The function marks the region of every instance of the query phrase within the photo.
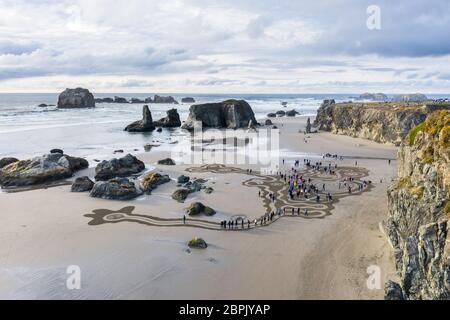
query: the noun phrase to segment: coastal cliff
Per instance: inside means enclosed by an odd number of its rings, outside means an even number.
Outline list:
[[[377,142],[386,143],[392,143],[396,145],[400,145],[402,141],[408,134],[410,130],[425,120],[428,114],[436,110],[443,109],[449,109],[450,105],[438,102],[416,103],[377,102],[365,103],[337,103],[333,100],[324,100],[317,112],[317,116],[314,124],[319,130],[330,131],[334,133],[369,139]]]
[[[450,226],[450,202],[449,198],[450,182],[450,110],[440,110],[430,114],[425,121],[410,131],[405,142],[398,151],[398,180],[391,185],[388,190],[388,218],[384,225],[385,230],[394,249],[396,269],[400,279],[399,285],[389,281],[386,287],[386,298],[421,299],[450,299],[450,240],[449,236]]]

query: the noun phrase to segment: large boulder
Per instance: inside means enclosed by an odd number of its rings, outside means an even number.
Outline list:
[[[135,198],[143,194],[138,190],[133,182],[126,178],[115,178],[107,181],[100,181],[95,183],[90,193],[90,197],[98,198],[114,200],[130,200]]]
[[[128,154],[121,158],[115,158],[108,161],[104,160],[98,164],[95,170],[95,179],[102,181],[108,180],[115,177],[124,177],[139,173],[140,172],[145,169],[145,164],[134,156],[130,154]]]
[[[201,123],[203,128],[225,128],[234,129],[247,127],[250,121],[257,125],[253,110],[247,102],[243,100],[238,100],[230,99],[232,100],[227,100],[220,103],[212,103],[192,105],[189,110],[189,114],[188,118],[181,128],[189,130],[193,130],[196,123]]]
[[[166,112],[167,116],[159,120],[154,122],[154,126],[161,127],[179,127],[181,126],[181,122],[180,117],[177,111],[177,109],[171,109]]]
[[[61,109],[70,108],[95,108],[95,100],[93,94],[89,92],[89,90],[81,88],[77,88],[75,89],[67,89],[60,94],[58,98],[58,103],[57,107]]]
[[[50,182],[71,177],[74,172],[88,167],[88,163],[85,159],[73,157],[58,153],[44,155],[31,159],[18,161],[8,164],[0,170],[0,185],[3,187],[16,187],[36,185]]]
[[[192,191],[186,188],[181,188],[176,190],[175,190],[172,195],[172,198],[177,201],[180,202],[184,202],[184,201],[191,192]]]
[[[195,103],[195,99],[191,97],[184,97],[186,98],[182,98],[181,102],[184,103]]]
[[[177,178],[177,183],[183,184],[189,182],[190,178],[189,176],[181,175]]]
[[[0,161],[0,169],[12,163],[19,161],[19,160],[13,157],[4,157],[6,158],[1,158]]]
[[[148,107],[149,106],[144,104],[142,114],[143,112],[143,119],[141,120],[136,121],[128,125],[124,130],[124,131],[133,132],[146,132],[155,130],[155,126],[154,126],[151,113]]]
[[[213,215],[217,212],[215,210],[211,208],[206,206],[200,202],[193,202],[195,203],[191,203],[187,209],[186,207],[186,213],[191,216],[202,214],[209,216]]]
[[[169,176],[167,175],[162,175],[158,173],[154,172],[145,175],[143,179],[140,182],[140,186],[141,190],[145,192],[146,194],[150,194],[152,190],[156,189],[159,185],[170,182],[171,180]]]
[[[95,183],[86,176],[82,176],[75,179],[75,180],[71,187],[71,191],[74,192],[86,192],[92,190],[94,184]]]
[[[265,121],[265,125],[273,125],[272,121],[270,119],[266,119]]]
[[[284,114],[289,117],[294,117],[300,113],[298,112],[294,109],[289,111],[288,111]]]
[[[285,115],[287,113],[285,111],[281,110],[277,111],[275,114],[279,117],[281,117]]]
[[[278,115],[275,113],[269,113],[268,112],[267,117],[272,118],[274,118]]]

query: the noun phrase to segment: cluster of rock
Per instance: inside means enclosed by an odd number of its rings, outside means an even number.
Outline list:
[[[369,93],[368,92],[361,94],[358,98],[358,100],[362,100],[379,101],[388,101],[389,99],[387,95],[383,93]]]
[[[248,127],[250,120],[253,124],[257,124],[253,110],[247,102],[243,100],[236,100],[232,99],[217,103],[211,103],[192,105],[189,110],[189,115],[182,127],[183,129],[192,130],[198,125],[201,124],[203,128],[222,128],[235,129]]]
[[[154,130],[158,127],[168,127],[166,128],[181,127],[181,122],[180,117],[176,109],[171,109],[166,112],[167,116],[156,121],[153,121],[151,113],[149,109],[148,105],[144,105],[142,113],[143,113],[143,118],[128,125],[124,130],[130,132],[149,132]]]
[[[397,102],[423,102],[428,100],[427,96],[423,94],[419,93],[407,94],[394,95],[391,99],[386,94],[382,93],[369,93],[367,92],[362,94],[356,99],[359,100],[382,101],[386,102],[390,101]]]
[[[88,163],[85,159],[69,156],[58,152],[56,153],[52,153],[26,160],[20,160],[13,158],[5,158],[0,160],[1,165],[0,170],[0,186],[3,188],[9,188],[31,186],[50,183],[55,181],[72,177],[75,172],[88,167]]]
[[[209,194],[213,192],[213,190],[211,187],[207,187],[205,184],[207,181],[203,179],[195,179],[191,181],[190,177],[184,175],[180,175],[177,180],[178,186],[179,188],[174,191],[172,195],[173,199],[179,202],[184,202],[189,194],[203,190],[204,192]]]
[[[428,114],[435,110],[444,109],[449,109],[450,105],[441,103],[414,104],[378,103],[337,103],[333,100],[324,100],[317,112],[317,116],[314,124],[319,130],[330,131],[334,133],[369,139],[378,142],[400,144],[402,140],[406,137],[411,129],[424,121]]]
[[[392,184],[388,190],[388,202],[389,214],[384,226],[394,250],[396,268],[400,279],[400,284],[389,281],[386,285],[386,299],[450,299],[450,144],[450,110],[442,110],[431,113],[424,122],[412,130],[398,154],[398,181]]]
[[[169,104],[178,104],[177,100],[171,96],[169,96],[165,97],[165,96],[154,95],[154,98],[150,97],[143,99],[135,98],[131,98],[131,100],[127,100],[126,98],[122,97],[115,96],[114,98],[107,97],[105,98],[97,98],[96,97],[95,102],[100,103],[120,103],[125,104],[129,103],[134,104],[152,103]]]
[[[58,98],[57,108],[61,109],[76,108],[95,108],[95,100],[93,94],[89,92],[89,90],[81,88],[70,89],[68,88],[61,93]]]

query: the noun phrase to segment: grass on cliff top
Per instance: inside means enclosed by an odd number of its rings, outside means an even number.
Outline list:
[[[418,133],[424,129],[425,125],[424,121],[423,123],[421,123],[411,130],[408,135],[408,142],[411,147],[414,144],[415,140],[416,137]]]
[[[413,145],[415,141],[417,134],[422,131],[429,135],[433,137],[439,137],[439,145],[447,149],[450,145],[450,110],[439,110],[433,112],[429,114],[424,122],[418,125],[409,132],[408,137],[408,141],[409,145]]]
[[[396,112],[409,109],[417,110],[427,105],[430,106],[441,106],[439,107],[445,106],[450,108],[450,102],[428,101],[424,102],[363,102],[341,102],[336,104],[336,106],[341,107],[363,107],[369,109],[388,111]]]

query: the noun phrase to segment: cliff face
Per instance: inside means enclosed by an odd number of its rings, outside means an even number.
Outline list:
[[[402,296],[407,299],[450,299],[450,202],[449,198],[450,182],[450,110],[442,110],[431,113],[424,122],[412,130],[398,153],[398,180],[389,187],[388,194],[389,215],[384,227],[394,248],[396,268],[400,279],[400,287],[390,282],[387,286],[387,298]]]
[[[393,143],[400,146],[401,141],[406,137],[411,129],[424,121],[427,115],[434,110],[445,109],[449,109],[449,104],[431,103],[427,104],[383,102],[379,103],[337,103],[333,100],[325,100],[318,110],[317,116],[314,125],[321,130],[330,131],[334,133],[369,139],[377,142],[386,143]]]

